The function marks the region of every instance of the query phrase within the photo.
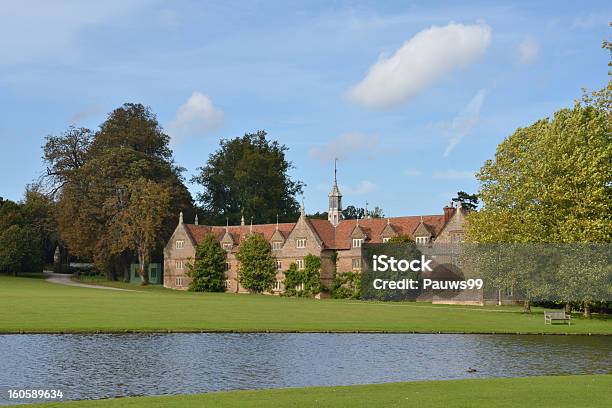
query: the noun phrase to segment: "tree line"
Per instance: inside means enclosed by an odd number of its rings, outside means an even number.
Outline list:
[[[46,136],[43,147],[44,176],[28,188],[23,201],[17,203],[7,200],[0,201],[0,270],[14,273],[40,271],[45,263],[52,262],[56,247],[61,249],[61,258],[90,261],[111,280],[129,279],[129,265],[137,261],[144,284],[147,278],[145,265],[153,259],[161,260],[163,248],[176,225],[179,212],[192,219],[197,214],[203,223],[216,224],[228,222],[237,223],[244,214],[258,223],[294,220],[299,216],[299,205],[295,197],[302,192],[303,182],[292,180],[289,174],[292,164],[285,157],[286,147],[268,139],[264,130],[220,142],[220,146],[189,181],[204,188],[195,201],[186,186],[185,169],[176,164],[169,146],[170,138],[159,124],[151,109],[141,104],[127,103],[111,112],[97,130],[72,126],[60,134]]]

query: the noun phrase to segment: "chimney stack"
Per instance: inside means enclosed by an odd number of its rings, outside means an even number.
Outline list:
[[[446,206],[443,208],[444,214],[444,222],[446,223],[451,219],[454,214],[456,210],[456,209],[454,206],[452,201],[451,200],[450,206]]]

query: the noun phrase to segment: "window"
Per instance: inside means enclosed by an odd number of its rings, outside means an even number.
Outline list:
[[[227,290],[228,289],[231,287],[231,280],[225,280],[224,282],[224,286]]]
[[[296,264],[299,270],[300,268],[300,270],[304,269],[304,263],[303,259],[298,259],[297,261],[296,259]]]
[[[415,242],[418,244],[427,244],[429,242],[429,238],[425,236],[420,236],[422,237],[417,237],[415,238]]]
[[[273,241],[272,244],[272,249],[274,250],[278,250],[282,249],[283,242],[281,241]]]
[[[181,277],[176,277],[175,280],[175,286],[183,286],[183,278]]]
[[[185,241],[183,240],[177,240],[175,243],[175,248],[178,249],[183,249],[184,247],[184,245]]]
[[[175,267],[177,270],[181,270],[184,269],[184,261],[182,260],[177,260],[175,263]]]
[[[303,291],[304,289],[304,283],[301,283],[299,284],[295,287],[296,291]]]
[[[296,247],[299,248],[306,248],[306,238],[300,238],[296,239]]]
[[[225,271],[229,271],[231,268],[231,266],[229,262],[226,262],[225,265]]]
[[[451,236],[451,241],[454,243],[462,243],[464,240],[464,234],[462,233],[453,233]]]
[[[282,268],[282,262],[279,260],[277,260],[276,263],[277,270],[281,270]]]
[[[361,269],[361,259],[359,258],[355,258],[353,259],[352,260],[352,268],[355,269]]]
[[[154,280],[157,279],[157,268],[153,267],[150,270],[150,279]]]
[[[278,291],[282,290],[282,281],[278,280],[276,280],[274,284],[274,290]]]
[[[359,248],[361,247],[364,240],[363,238],[354,238],[352,241],[352,246],[355,248]]]
[[[383,237],[382,239],[382,243],[388,243],[390,239],[389,237]]]
[[[224,242],[221,247],[227,251],[231,251],[233,247],[233,244],[230,242]]]

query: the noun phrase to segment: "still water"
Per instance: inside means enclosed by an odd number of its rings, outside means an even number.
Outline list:
[[[373,383],[422,380],[567,374],[586,374],[609,373],[612,367],[612,337],[418,334],[133,334],[129,335],[0,335],[0,387],[61,389],[65,399],[92,399],[124,396],[197,393],[224,390]],[[8,404],[6,391],[1,393],[0,404]],[[476,373],[467,373],[468,368],[476,369]]]

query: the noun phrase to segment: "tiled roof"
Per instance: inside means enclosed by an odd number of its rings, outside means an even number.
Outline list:
[[[367,242],[372,243],[381,243],[382,239],[381,234],[389,222],[390,224],[399,235],[407,235],[414,239],[414,232],[420,223],[421,216],[391,217],[387,222],[387,218],[367,219],[359,220],[359,226],[368,236]],[[352,243],[350,237],[358,221],[353,219],[351,220],[343,220],[334,228],[327,220],[311,220],[312,224],[323,241],[326,247],[332,249],[350,249]],[[445,222],[444,215],[429,215],[423,217],[423,221],[426,227],[436,236],[441,232]],[[331,232],[325,227],[318,229],[326,223],[331,227]],[[324,221],[322,222],[312,222],[314,221]]]
[[[359,220],[360,229],[368,236],[366,243],[382,243],[381,235],[388,223],[398,235],[406,235],[414,239],[414,234],[422,219],[425,226],[431,232],[434,237],[438,236],[445,224],[445,217],[442,215],[414,216],[388,218],[366,219]],[[324,249],[351,249],[351,234],[357,224],[357,220],[342,220],[335,228],[328,220],[314,219],[308,219],[308,222],[320,239]],[[222,240],[226,230],[225,226],[212,226],[185,224],[187,230],[197,245],[209,231],[214,233],[218,241]],[[251,232],[251,225],[227,227],[229,232],[232,236],[235,244],[238,245]],[[269,242],[277,228],[276,224],[261,224],[252,226],[252,232],[262,234]],[[287,238],[296,223],[278,223],[278,230]]]
[[[208,233],[212,232],[218,241],[221,241],[226,231],[226,226],[212,226],[188,224],[184,224],[188,232],[197,245]],[[239,245],[242,240],[251,232],[251,225],[246,225],[244,226],[231,226],[227,227],[228,232],[231,234],[235,244]],[[262,234],[266,240],[270,240],[276,230],[277,224],[259,224],[252,226],[252,232]],[[279,223],[278,226],[279,231],[286,237],[294,227],[296,223]]]

